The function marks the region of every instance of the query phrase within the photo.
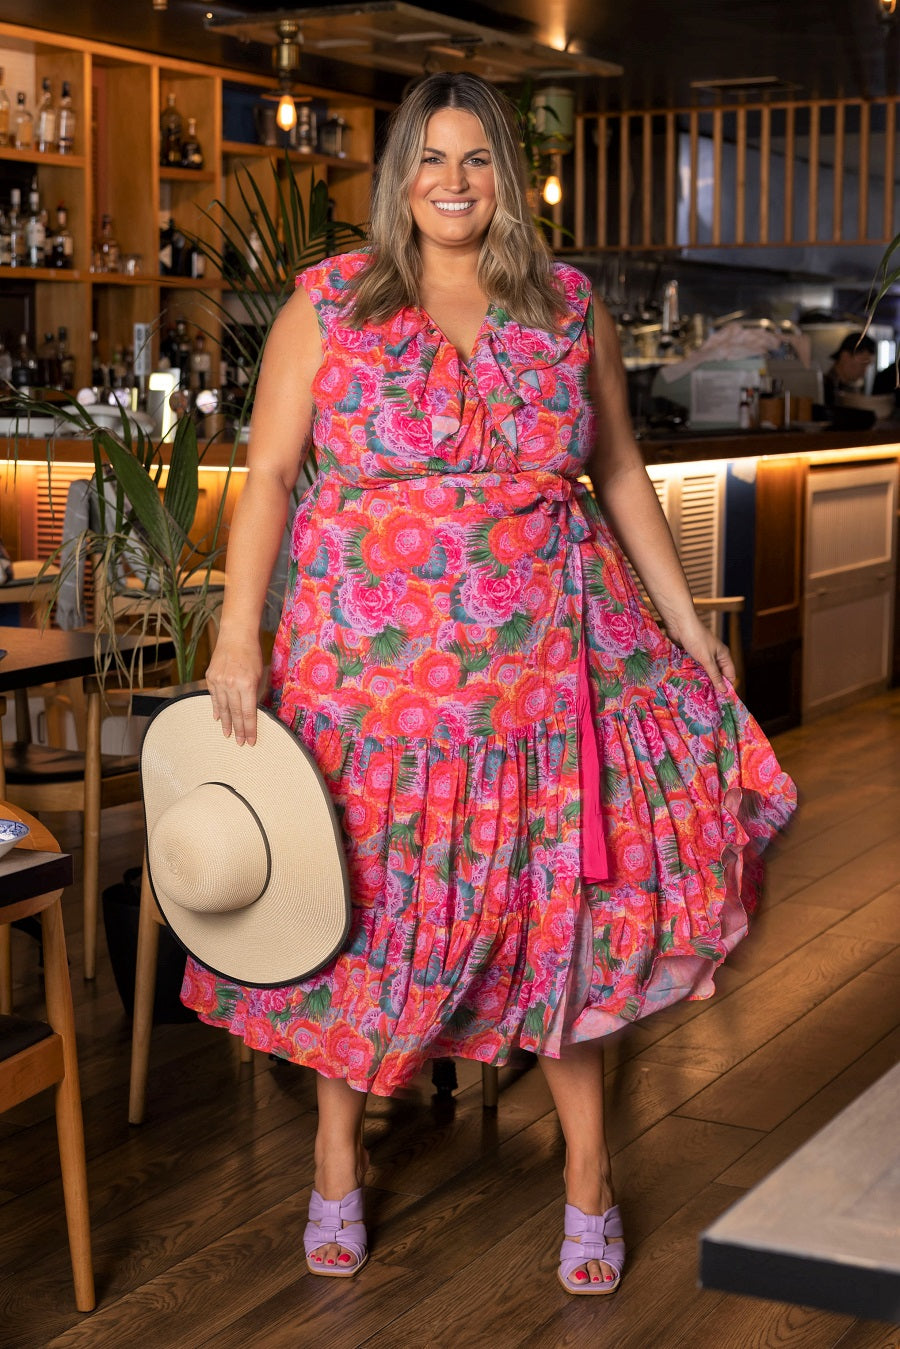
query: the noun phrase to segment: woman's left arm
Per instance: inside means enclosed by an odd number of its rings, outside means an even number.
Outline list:
[[[735,668],[728,648],[700,621],[667,523],[633,434],[628,408],[627,385],[615,327],[606,307],[595,300],[595,354],[592,372],[592,395],[596,424],[596,444],[588,468],[604,516],[643,583],[671,639],[689,653],[706,670],[716,688],[724,692],[723,675],[734,681]]]

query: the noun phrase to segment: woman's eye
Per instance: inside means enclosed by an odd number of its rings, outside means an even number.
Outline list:
[[[473,167],[483,167],[488,165],[489,161],[484,158],[475,156],[468,161]]]

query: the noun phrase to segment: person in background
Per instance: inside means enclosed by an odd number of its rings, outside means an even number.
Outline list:
[[[876,350],[874,341],[859,331],[847,335],[836,350],[831,354],[832,365],[824,375],[824,398],[826,406],[834,406],[841,391],[862,393],[867,370],[874,363]]]

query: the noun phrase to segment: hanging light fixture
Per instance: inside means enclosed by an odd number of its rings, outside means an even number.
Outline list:
[[[889,23],[893,23],[900,19],[900,5],[897,0],[877,0],[879,13],[882,22]]]
[[[560,203],[562,199],[562,187],[560,179],[558,175],[554,173],[548,176],[544,183],[542,193],[543,199],[547,204],[552,206]]]
[[[301,49],[300,24],[296,20],[282,19],[277,23],[276,30],[279,39],[273,50],[273,64],[281,89],[276,116],[277,125],[285,132],[291,131],[296,124],[297,119],[296,108],[291,89],[300,66]]]

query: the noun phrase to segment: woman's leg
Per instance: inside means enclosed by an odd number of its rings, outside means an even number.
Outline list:
[[[315,1145],[315,1176],[314,1187],[324,1200],[339,1200],[362,1185],[368,1163],[368,1155],[363,1144],[363,1128],[367,1094],[353,1089],[342,1079],[330,1079],[317,1074],[318,1124]],[[316,1249],[311,1258],[321,1257],[323,1263],[349,1263],[355,1258],[338,1245],[329,1244]]]
[[[614,1203],[609,1154],[604,1129],[603,1054],[602,1041],[594,1040],[567,1047],[559,1060],[540,1055],[539,1061],[552,1095],[566,1142],[566,1163],[564,1174],[567,1202],[588,1214],[601,1215]],[[603,1262],[589,1261],[584,1265],[585,1280],[608,1281],[614,1277],[613,1271]],[[576,1270],[572,1277],[578,1283],[581,1270]]]

